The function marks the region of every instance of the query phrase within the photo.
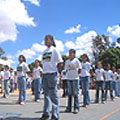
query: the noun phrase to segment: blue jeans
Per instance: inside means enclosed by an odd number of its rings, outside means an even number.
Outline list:
[[[79,91],[79,80],[67,80],[68,92],[68,105],[67,109],[71,111],[72,111],[72,95],[74,98],[74,110],[77,110],[75,109],[79,110],[79,101],[78,97]]]
[[[102,95],[101,96],[101,101],[103,102],[105,100],[104,87],[104,81],[96,81],[95,85],[96,83],[96,100],[94,101],[99,102],[99,88],[101,88]]]
[[[43,114],[46,115],[50,116],[50,99],[52,103],[52,116],[56,117],[54,118],[59,118],[59,100],[58,93],[57,82],[58,78],[57,73],[47,73],[49,74],[45,73],[47,74],[43,74],[42,79],[44,94],[44,105]]]
[[[120,81],[117,82],[118,88],[118,95],[120,98]]]
[[[118,96],[118,86],[116,81],[113,81],[112,84],[113,89],[115,92],[115,96]]]
[[[26,77],[18,77],[18,82],[19,96],[19,102],[26,102]]]
[[[34,81],[34,88],[35,96],[35,100],[36,100],[40,99],[40,95],[41,87],[41,79],[39,78],[35,80]]]
[[[82,87],[83,99],[83,105],[89,105],[90,103],[89,89],[89,84],[90,80],[89,76],[85,76],[87,77],[81,77],[81,83]]]
[[[4,80],[4,95],[5,97],[9,97],[9,80]]]
[[[11,88],[10,92],[14,92],[14,80],[13,78],[10,82]]]
[[[112,81],[108,81],[106,82],[105,83],[105,102],[107,99],[107,93],[109,89],[110,91],[110,95],[111,99],[114,99],[113,94],[113,92]]]
[[[28,89],[32,88],[31,87],[31,82],[29,80],[28,85]]]

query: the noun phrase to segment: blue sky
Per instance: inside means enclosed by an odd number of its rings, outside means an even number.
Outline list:
[[[2,28],[3,26],[4,28],[6,23],[0,21],[0,33],[5,32],[4,41],[0,34],[0,45],[4,50],[6,52],[6,56],[8,56],[9,60],[14,68],[18,62],[16,57],[20,54],[23,54],[27,56],[27,64],[35,60],[35,58],[40,58],[41,55],[44,48],[43,42],[45,34],[52,34],[55,38],[58,45],[59,51],[60,49],[61,54],[66,54],[70,48],[74,48],[78,51],[77,56],[81,55],[83,53],[90,52],[89,55],[91,55],[91,49],[90,51],[91,43],[91,37],[100,34],[105,34],[110,36],[110,40],[113,41],[117,39],[120,35],[120,28],[118,24],[120,24],[120,15],[119,13],[120,9],[119,4],[120,6],[120,0],[21,0],[23,1],[18,0],[10,0],[16,2],[15,9],[11,10],[12,7],[8,7],[8,11],[4,9],[5,6],[12,6],[9,0],[4,1],[0,0],[1,4],[0,5],[2,9],[0,9],[0,18],[2,17],[4,22],[4,18],[7,22],[9,27],[9,22],[16,28],[12,30],[5,28],[4,32]],[[5,11],[6,12],[5,17],[3,17],[3,13],[1,13]],[[12,19],[9,21],[6,17]],[[13,10],[17,13],[14,14]],[[7,35],[8,33],[8,37],[6,37]]]

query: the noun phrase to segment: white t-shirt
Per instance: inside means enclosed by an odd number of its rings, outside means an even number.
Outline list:
[[[42,73],[42,68],[40,67],[36,68],[34,68],[33,71],[33,78],[34,80],[40,78],[41,78],[40,73],[41,71]]]
[[[82,67],[81,76],[82,77],[90,76],[90,71],[92,68],[91,69],[91,64],[88,62],[84,63],[84,62],[81,63]]]
[[[78,70],[81,69],[82,69],[80,61],[76,58],[75,57],[72,61],[68,59],[65,64],[65,68],[67,72],[66,74],[66,78],[69,80],[72,80],[79,79],[79,77]]]
[[[14,72],[10,73],[10,77],[13,81],[14,77]]]
[[[111,81],[112,80],[113,72],[110,70],[107,71],[106,69],[105,74],[105,81]]]
[[[1,71],[1,75],[0,73],[2,80],[4,80],[4,71]]]
[[[10,72],[5,70],[4,73],[4,80],[9,80],[10,76]]]
[[[116,80],[120,82],[120,74],[118,74],[118,80]]]
[[[112,80],[115,81],[117,81],[118,74],[116,73],[118,72],[114,72],[112,76],[113,76]]]
[[[18,64],[17,67],[17,76],[19,77],[26,76],[26,72],[29,72],[30,70],[28,66],[25,62]]]
[[[66,70],[62,70],[61,74],[62,78],[62,80],[66,80],[67,79],[66,76]]]
[[[103,70],[105,69],[97,69],[95,70],[96,76],[96,80],[99,81],[104,81],[104,79],[103,75],[105,71]]]
[[[60,54],[56,48],[52,46],[51,47],[46,49],[43,53],[42,58],[43,72],[44,73],[53,73],[58,71],[57,68],[57,64],[63,62],[62,58]]]

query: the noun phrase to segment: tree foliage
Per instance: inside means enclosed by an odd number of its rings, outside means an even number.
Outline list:
[[[7,57],[2,55],[6,54],[5,53],[4,51],[0,46],[0,58],[4,60],[7,60]]]
[[[111,48],[105,51],[99,55],[99,61],[102,61],[103,66],[107,65],[105,64],[110,64],[111,66],[115,66],[116,68],[120,68],[120,48]]]

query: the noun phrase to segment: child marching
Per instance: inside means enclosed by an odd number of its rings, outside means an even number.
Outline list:
[[[74,49],[70,49],[69,52],[69,58],[66,62],[65,64],[66,76],[67,80],[68,92],[68,105],[66,110],[64,111],[67,112],[72,112],[72,95],[74,98],[74,112],[76,115],[79,111],[79,101],[78,97],[79,91],[79,74],[81,71],[81,64],[77,58],[75,58],[76,51]]]

